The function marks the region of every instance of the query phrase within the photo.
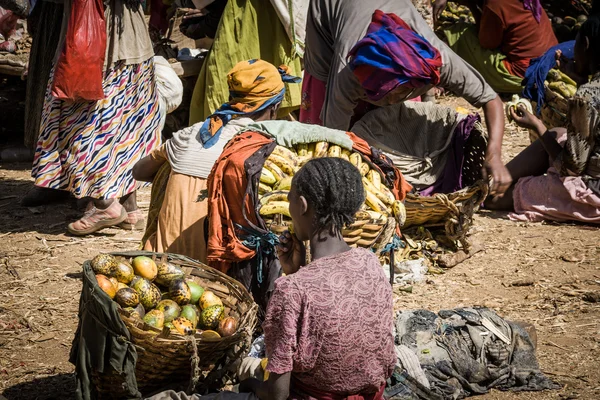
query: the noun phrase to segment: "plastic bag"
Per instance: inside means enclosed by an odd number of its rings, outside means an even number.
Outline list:
[[[55,69],[52,90],[52,94],[56,99],[75,101],[81,100],[94,101],[104,99],[103,82],[103,71],[107,39],[103,4],[102,0],[73,0],[65,43]]]

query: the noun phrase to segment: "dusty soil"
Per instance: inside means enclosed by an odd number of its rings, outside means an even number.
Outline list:
[[[503,213],[482,212],[476,217],[472,238],[485,244],[485,250],[441,275],[430,276],[428,282],[415,286],[413,293],[400,293],[396,307],[438,309],[462,306],[483,305],[493,308],[506,318],[530,322],[536,326],[538,338],[538,357],[542,370],[564,386],[560,391],[536,393],[505,393],[493,391],[480,399],[600,399],[600,304],[583,300],[588,293],[600,294],[600,233],[598,228],[572,224],[517,223],[509,221]],[[65,225],[81,215],[73,203],[30,209],[19,207],[19,200],[32,186],[28,165],[0,165],[0,393],[10,400],[25,399],[74,399],[74,368],[68,361],[69,351],[76,326],[82,263],[99,252],[136,249],[143,233],[111,229],[81,239],[65,235]],[[528,133],[508,127],[503,155],[508,160],[528,144]],[[139,202],[142,209],[147,210],[150,190],[146,188],[140,191]],[[469,107],[463,102],[442,98],[441,103]]]

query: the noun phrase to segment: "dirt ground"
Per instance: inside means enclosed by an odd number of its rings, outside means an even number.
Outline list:
[[[426,308],[432,310],[463,306],[482,305],[490,307],[509,319],[531,322],[537,328],[538,356],[542,370],[564,386],[558,391],[535,393],[504,393],[495,390],[480,399],[600,399],[600,304],[585,301],[590,293],[600,294],[600,233],[598,228],[572,224],[517,223],[509,221],[504,213],[481,212],[476,216],[472,237],[485,244],[485,250],[441,275],[430,276],[427,282],[414,287],[413,293],[402,293],[396,298],[398,308]],[[65,226],[80,215],[73,203],[28,209],[19,207],[19,199],[33,186],[28,165],[0,165],[0,393],[10,400],[27,399],[74,399],[74,367],[68,362],[69,351],[76,326],[82,263],[100,252],[137,249],[142,233],[111,228],[83,239],[65,235]],[[508,127],[503,155],[507,161],[528,144],[527,132]],[[147,211],[150,189],[140,189],[139,205]],[[469,108],[465,103],[443,98],[442,102]]]

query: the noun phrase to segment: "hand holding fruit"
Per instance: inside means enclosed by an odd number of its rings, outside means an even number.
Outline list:
[[[299,268],[305,264],[306,260],[306,249],[303,243],[293,234],[288,231],[286,231],[279,237],[280,243],[277,248],[278,257],[284,273],[287,275],[297,272]]]
[[[541,120],[528,111],[524,105],[520,104],[515,108],[510,108],[509,112],[511,117],[518,126],[529,129],[535,133],[537,137],[540,135],[540,130],[546,130]]]
[[[437,22],[442,13],[445,9],[446,8],[447,0],[431,0],[432,10],[434,25],[435,26],[437,26]]]

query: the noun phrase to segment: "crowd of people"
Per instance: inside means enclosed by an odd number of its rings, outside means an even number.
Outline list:
[[[28,110],[28,129],[37,131],[32,175],[36,186],[21,202],[26,206],[38,206],[74,197],[86,205],[83,215],[65,228],[73,235],[88,235],[110,226],[145,230],[142,246],[147,250],[185,255],[207,262],[209,176],[227,143],[251,123],[287,117],[298,110],[299,122],[347,131],[368,116],[370,122],[385,110],[395,110],[408,100],[418,101],[435,88],[444,89],[482,109],[489,137],[482,174],[491,181],[491,191],[484,207],[511,211],[511,219],[600,222],[600,15],[591,15],[578,31],[573,61],[557,55],[558,65],[580,85],[570,104],[567,126],[550,129],[522,106],[509,112],[519,126],[530,129],[539,138],[505,166],[501,158],[505,118],[501,94],[519,93],[530,61],[545,54],[558,44],[540,0],[460,0],[475,16],[475,26],[455,25],[441,32],[430,27],[409,0],[295,0],[281,4],[276,0],[202,1],[203,11],[195,14],[194,24],[186,22],[183,31],[192,36],[208,36],[215,39],[199,74],[191,101],[189,126],[163,141],[161,129],[168,110],[157,86],[161,84],[142,4],[136,0],[105,0],[106,48],[102,82],[103,100],[58,100],[51,90],[56,64],[67,29],[72,1],[40,0],[32,13],[34,40],[27,95],[38,98]],[[379,399],[395,364],[392,330],[392,290],[374,253],[348,247],[341,234],[365,200],[362,179],[355,166],[340,158],[322,158],[307,162],[293,177],[289,197],[294,233],[286,232],[279,238],[278,256],[284,275],[275,282],[263,325],[266,346],[268,381],[248,380],[239,387],[262,399]],[[137,208],[136,191],[146,182],[152,182],[152,200],[148,217]],[[384,127],[377,141],[392,152],[398,140],[397,126]],[[164,28],[165,3],[152,1],[152,22]],[[446,0],[436,0],[432,8],[435,21],[446,5]],[[427,112],[428,118],[442,118],[440,112]],[[305,264],[309,250],[313,262]]]

